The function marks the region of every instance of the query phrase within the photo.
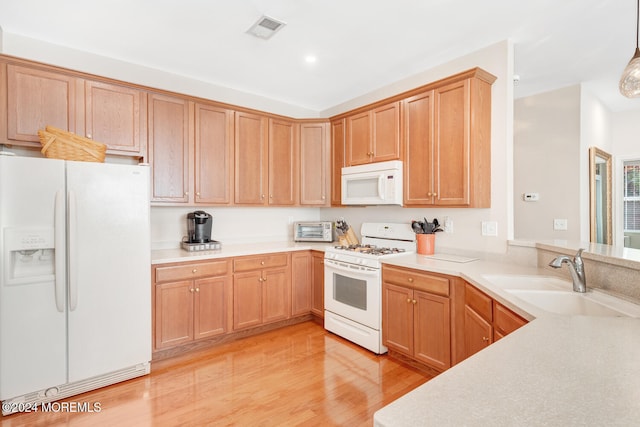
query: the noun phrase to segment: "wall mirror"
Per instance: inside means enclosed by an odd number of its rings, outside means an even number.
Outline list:
[[[612,162],[610,154],[596,147],[589,147],[589,154],[590,197],[590,242],[612,245]]]

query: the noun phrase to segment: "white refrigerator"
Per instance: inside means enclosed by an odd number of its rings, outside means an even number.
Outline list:
[[[149,171],[147,166],[64,161],[60,160],[0,155],[0,394],[4,414],[14,412],[31,403],[52,401],[149,373],[151,356],[151,316]]]

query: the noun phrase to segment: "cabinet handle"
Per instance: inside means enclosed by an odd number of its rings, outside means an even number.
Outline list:
[[[434,192],[432,195],[434,196],[432,197],[437,197],[437,193]]]
[[[433,194],[430,192],[428,192],[427,195],[429,197],[431,197]]]
[[[200,197],[200,192],[196,192],[196,196]]]
[[[265,261],[261,261],[261,265],[265,266],[263,265],[265,265]]]
[[[259,280],[259,282],[263,282],[263,278],[261,277],[257,280]]]
[[[323,200],[325,200],[325,196],[324,195],[320,198]]]
[[[271,200],[273,198],[273,194],[270,194],[269,198],[270,196]]]
[[[89,132],[87,135],[86,133],[86,138],[92,139],[90,138],[92,138],[92,136]]]
[[[195,291],[193,290],[195,289],[191,288],[188,290],[192,293]]]
[[[489,338],[487,337],[482,337],[483,342],[488,342],[489,340]]]
[[[418,301],[414,299],[413,301],[412,299],[412,304],[414,304],[414,306],[417,302]]]
[[[261,199],[264,199],[265,197],[265,195],[263,194],[261,194]]]
[[[185,192],[184,195],[186,197],[188,197],[189,193],[190,192]]]
[[[407,303],[411,303],[412,302],[411,298],[407,298]]]
[[[415,280],[411,277],[409,277],[408,280],[409,283],[413,283],[414,281]]]
[[[267,278],[263,278],[262,281],[265,282],[267,281]]]
[[[199,288],[195,288],[195,292],[199,292],[200,291]]]
[[[192,273],[195,273],[193,274],[197,273],[197,269],[194,268],[192,271]]]

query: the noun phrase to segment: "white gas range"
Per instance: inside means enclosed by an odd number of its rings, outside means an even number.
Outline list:
[[[409,223],[363,223],[361,228],[362,244],[353,246],[337,246],[325,249],[325,290],[324,294],[325,306],[325,329],[330,331],[378,354],[386,353],[387,349],[382,343],[381,321],[382,317],[382,294],[381,261],[392,257],[401,256],[415,251],[415,235]]]

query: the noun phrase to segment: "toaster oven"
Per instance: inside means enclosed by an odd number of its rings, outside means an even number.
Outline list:
[[[294,223],[294,241],[301,242],[334,242],[334,225],[332,221],[301,221]]]

